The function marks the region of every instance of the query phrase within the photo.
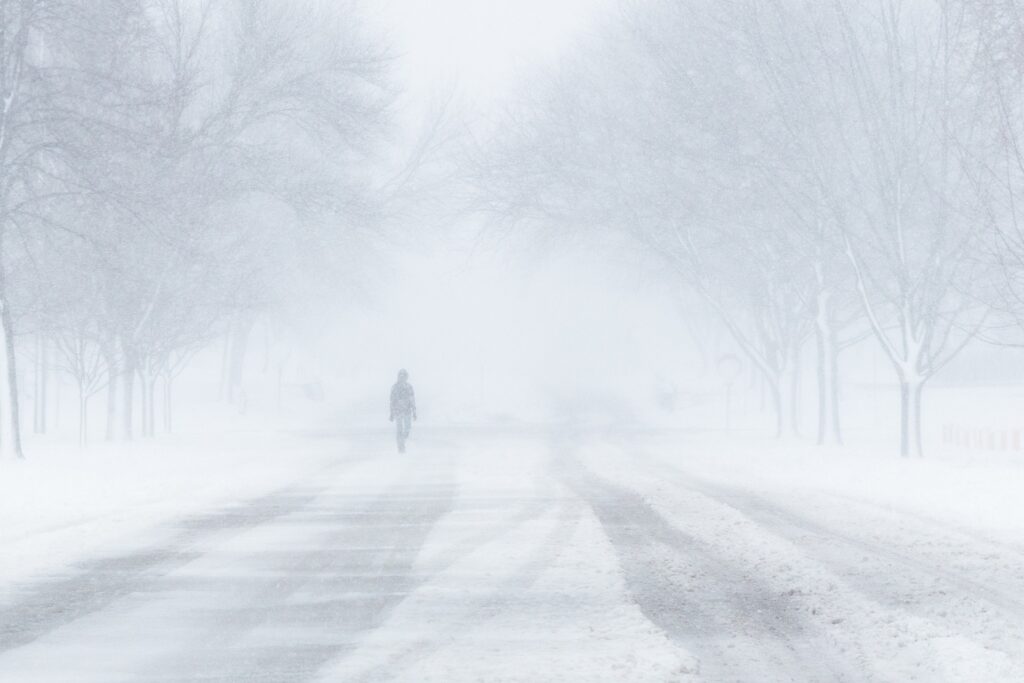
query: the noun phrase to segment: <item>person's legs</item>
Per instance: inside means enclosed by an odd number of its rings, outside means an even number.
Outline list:
[[[405,441],[406,433],[403,426],[404,417],[400,414],[395,416],[396,434],[397,446],[400,453],[405,451]]]
[[[400,414],[396,416],[396,434],[399,452],[405,452],[405,443],[409,435],[411,428],[411,414]]]

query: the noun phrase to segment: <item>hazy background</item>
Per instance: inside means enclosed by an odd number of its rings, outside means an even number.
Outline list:
[[[632,400],[652,401],[660,380],[692,375],[694,357],[673,294],[656,278],[636,274],[637,255],[558,247],[557,254],[491,228],[479,217],[418,215],[403,227],[384,272],[375,276],[365,298],[340,317],[322,352],[333,372],[332,390],[372,414],[382,415],[387,382],[400,366],[411,370],[427,421],[459,422],[501,417],[535,421],[549,418],[562,402],[588,394],[626,408]],[[388,0],[374,7],[373,15],[393,41],[399,78],[404,86],[402,120],[412,136],[439,101],[447,100],[461,119],[456,126],[460,136],[483,130],[522,92],[531,90],[530,78],[607,22],[616,9],[612,2],[574,0],[558,3]]]
[[[843,349],[832,379],[846,435],[889,444],[900,425],[898,378],[878,336],[898,337],[903,307],[891,298],[901,285],[933,330],[903,349],[907,355],[941,338],[948,357],[937,367],[930,348],[907,385],[923,386],[924,439],[942,439],[955,420],[967,430],[1013,430],[1022,368],[1012,301],[1018,243],[1008,236],[1014,187],[992,182],[1014,130],[978,104],[947,111],[930,96],[925,61],[901,64],[921,96],[874,120],[851,104],[870,86],[841,71],[831,53],[844,45],[828,8],[776,17],[756,3],[473,2],[469,0],[348,2],[225,4],[170,0],[93,5],[68,0],[59,12],[26,27],[47,50],[28,50],[41,95],[12,108],[16,149],[32,162],[10,159],[10,206],[5,243],[14,385],[21,395],[19,425],[34,437],[72,438],[75,422],[88,425],[81,442],[157,436],[176,427],[215,431],[241,415],[385,426],[385,399],[397,369],[408,368],[422,404],[423,425],[564,420],[746,430],[766,439],[775,431],[830,443],[841,436],[818,429],[814,297],[829,290]],[[888,188],[906,186],[912,228],[903,273],[890,274]],[[850,30],[879,65],[892,58],[874,15],[864,11]],[[844,245],[852,234],[862,254],[878,329],[864,313]],[[1017,76],[999,60],[965,75],[980,100]],[[959,144],[976,151],[941,197],[934,165]],[[949,135],[913,138],[886,132],[935,115]],[[1004,21],[967,1],[956,6],[958,21]],[[906,26],[939,21],[920,7],[898,4]],[[874,180],[868,171],[890,158],[922,159]],[[682,225],[701,242],[680,248],[671,232]],[[820,26],[820,46],[790,22]],[[827,185],[838,210],[807,194]],[[175,58],[175,27],[194,50]],[[849,89],[817,98],[826,80]],[[880,214],[839,225],[863,208]],[[835,278],[818,292],[814,273]]]

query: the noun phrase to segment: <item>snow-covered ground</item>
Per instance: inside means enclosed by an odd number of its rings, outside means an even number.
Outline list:
[[[792,674],[796,680],[1024,680],[1024,504],[1018,493],[1024,480],[1024,462],[966,460],[950,454],[931,460],[904,460],[855,449],[831,450],[737,439],[725,444],[711,434],[627,436],[587,449],[586,463],[596,475],[632,493],[709,558],[698,566],[689,587],[699,592],[695,605],[718,602],[706,594],[720,584],[735,613],[721,618],[737,626],[726,635],[728,652],[743,654],[719,660],[728,664],[711,677],[755,680],[757,671],[767,670],[765,646],[794,627],[805,647]]]
[[[246,421],[227,433],[194,431],[187,435],[133,443],[93,444],[84,450],[60,437],[32,439],[27,460],[4,462],[0,472],[0,598],[15,580],[24,580],[88,555],[103,552],[122,543],[130,543],[157,524],[216,506],[265,494],[351,454],[340,449],[352,447],[350,442],[312,438],[309,432],[262,428],[254,421]]]
[[[221,438],[216,448],[185,439],[142,452],[100,450],[5,467],[0,608],[0,681],[374,681],[696,681],[743,680],[1024,681],[1024,504],[1019,500],[1024,465],[1007,455],[994,462],[942,453],[930,460],[902,460],[861,449],[825,450],[701,432],[537,430],[521,434],[420,426],[409,454],[396,457],[386,431],[350,433],[252,431]],[[38,502],[42,487],[59,483],[64,505]]]

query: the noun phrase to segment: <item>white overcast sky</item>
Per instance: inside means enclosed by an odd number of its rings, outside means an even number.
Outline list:
[[[525,70],[536,64],[556,59],[560,52],[593,28],[612,6],[615,0],[377,0],[370,5],[379,11],[378,19],[387,29],[400,60],[400,70],[414,97],[427,97],[456,83],[459,93],[481,105],[501,97]]]

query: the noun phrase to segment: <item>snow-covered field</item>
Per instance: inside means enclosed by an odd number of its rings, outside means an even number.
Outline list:
[[[943,453],[930,460],[902,460],[861,449],[826,450],[690,431],[559,431],[489,434],[484,430],[420,428],[407,456],[395,456],[387,432],[333,433],[252,431],[221,437],[216,448],[186,439],[149,450],[57,454],[4,468],[0,632],[0,681],[372,681],[769,681],[1024,681],[1024,504],[1013,493],[1021,489],[1024,465],[1007,455],[995,462]],[[38,500],[43,486],[64,491],[62,505]]]

